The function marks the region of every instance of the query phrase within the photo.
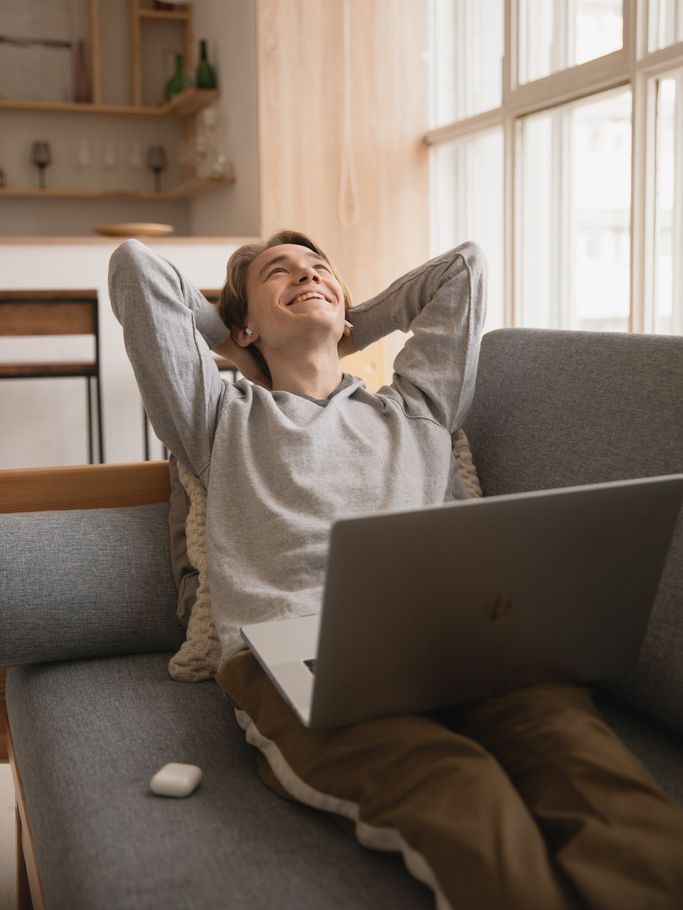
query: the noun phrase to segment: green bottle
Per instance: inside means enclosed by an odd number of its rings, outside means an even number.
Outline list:
[[[175,61],[175,71],[173,75],[166,84],[164,91],[164,98],[168,101],[185,90],[192,87],[192,78],[185,72],[184,65],[184,59],[182,54],[176,54]]]
[[[197,66],[195,83],[198,89],[217,89],[217,79],[215,71],[212,65],[208,62],[207,51],[207,40],[200,40],[200,58]]]

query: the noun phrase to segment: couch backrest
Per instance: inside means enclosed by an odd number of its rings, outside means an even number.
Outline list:
[[[504,329],[487,333],[483,338],[473,405],[465,426],[485,496],[678,472],[683,471],[683,337],[521,329]]]
[[[506,329],[491,332],[483,337],[474,400],[465,426],[484,496],[683,472],[683,337],[521,329]],[[629,701],[683,734],[683,512],[677,525],[637,665],[627,677],[609,686]]]

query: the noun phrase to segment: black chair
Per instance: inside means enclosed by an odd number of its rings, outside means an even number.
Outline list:
[[[2,290],[0,294],[0,336],[92,336],[94,343],[94,357],[88,360],[29,361],[17,363],[0,363],[0,379],[63,378],[83,377],[86,383],[87,435],[89,463],[94,463],[93,427],[93,398],[95,399],[97,423],[97,451],[99,463],[104,463],[103,425],[100,383],[100,357],[98,303],[97,290]]]

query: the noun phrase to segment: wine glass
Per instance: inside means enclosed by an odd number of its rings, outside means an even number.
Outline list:
[[[88,170],[92,163],[92,156],[90,144],[85,138],[81,138],[77,143],[76,162],[78,166],[79,182],[80,187],[87,185],[87,180]]]
[[[141,188],[141,177],[144,164],[141,145],[139,141],[134,141],[129,147],[128,157],[129,175],[129,179],[131,184],[131,188],[137,189]]]
[[[50,143],[46,141],[35,141],[32,146],[32,151],[31,158],[32,162],[39,170],[39,189],[46,189],[44,169],[52,162]]]
[[[147,159],[147,167],[154,172],[154,189],[157,193],[161,191],[161,172],[167,167],[167,158],[166,151],[164,146],[155,145],[148,148]]]
[[[118,161],[116,145],[112,139],[107,139],[104,145],[103,162],[105,170],[106,178],[106,186],[110,189],[116,188],[117,182],[117,176],[116,172]]]
[[[83,168],[89,167],[92,162],[92,158],[90,146],[87,140],[83,138],[78,141],[76,160],[78,165]]]

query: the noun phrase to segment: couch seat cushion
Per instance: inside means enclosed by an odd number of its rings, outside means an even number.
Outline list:
[[[167,671],[169,654],[146,654],[12,668],[8,675],[8,712],[48,907],[67,910],[119,908],[189,910],[209,907],[280,908],[432,908],[432,893],[409,876],[398,856],[365,850],[329,816],[279,798],[266,789],[255,773],[255,758],[235,720],[230,703],[213,680],[191,685],[171,681]],[[170,760],[200,765],[205,776],[192,797],[179,800],[154,796],[148,788],[151,776]]]
[[[598,691],[595,696],[595,703],[606,722],[612,727],[622,740],[641,761],[667,793],[683,804],[683,739],[677,732],[673,731],[622,701],[603,691]]]

